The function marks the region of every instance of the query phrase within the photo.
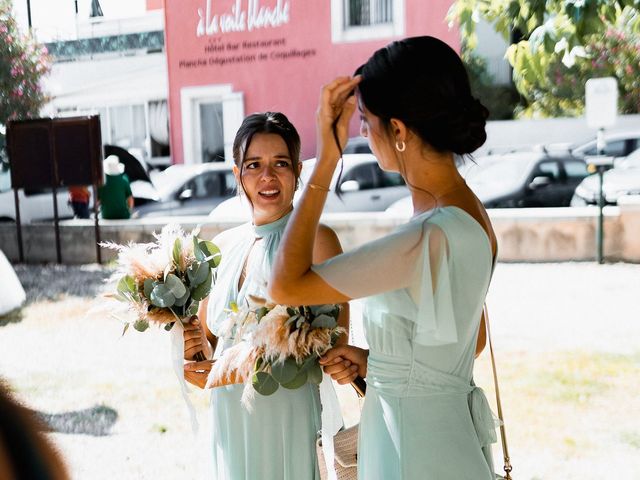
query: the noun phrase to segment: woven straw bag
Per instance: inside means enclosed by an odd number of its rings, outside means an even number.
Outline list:
[[[358,423],[350,428],[339,431],[334,437],[334,451],[335,457],[334,466],[336,474],[338,480],[357,480],[357,452],[358,430]],[[324,480],[328,479],[328,475],[323,451],[321,439],[317,439],[316,446],[320,474],[320,478]]]

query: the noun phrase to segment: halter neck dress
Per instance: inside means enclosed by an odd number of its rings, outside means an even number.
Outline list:
[[[238,480],[251,479],[274,480],[319,480],[315,443],[320,426],[321,407],[317,385],[307,384],[298,389],[291,390],[280,388],[271,396],[255,395],[252,412],[248,412],[241,404],[243,385],[231,385],[212,389],[211,404],[214,478],[218,480]],[[272,263],[290,214],[273,222],[258,226],[246,224],[226,232],[226,238],[221,246],[222,257],[216,282],[209,297],[207,324],[213,335],[220,335],[226,312],[232,302],[242,305],[250,294],[266,298],[266,283],[270,275]],[[239,290],[238,286],[246,260],[245,278]],[[223,349],[231,345],[232,340],[227,340]]]

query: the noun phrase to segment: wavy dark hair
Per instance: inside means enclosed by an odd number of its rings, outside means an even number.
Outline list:
[[[242,173],[247,151],[255,134],[275,134],[280,136],[286,144],[292,163],[292,168],[296,184],[299,179],[299,170],[301,143],[299,134],[294,126],[283,113],[277,112],[262,112],[248,115],[243,121],[236,134],[233,144],[233,158],[236,165],[240,171],[240,178],[241,186],[244,191],[244,185],[242,182]]]
[[[471,93],[467,72],[458,54],[442,40],[428,36],[420,36],[396,41],[376,51],[367,62],[356,70],[356,74],[363,75],[358,87],[361,101],[368,110],[381,119],[382,123],[388,127],[390,119],[395,118],[401,121],[427,144],[440,152],[452,152],[460,155],[471,154],[486,141],[485,127],[489,112]]]

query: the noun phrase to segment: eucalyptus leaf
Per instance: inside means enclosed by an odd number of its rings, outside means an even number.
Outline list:
[[[296,389],[302,387],[307,381],[307,370],[301,369],[291,382],[286,383],[281,385],[285,388],[290,389]]]
[[[190,316],[193,315],[197,315],[198,311],[199,303],[198,301],[191,301],[191,303],[187,310],[186,314]]]
[[[135,281],[132,276],[126,275],[119,280],[116,288],[119,293],[123,294],[130,293],[132,294],[137,292]]]
[[[195,277],[195,275],[200,264],[200,262],[196,261],[187,267],[186,272],[190,285],[193,285],[193,281]]]
[[[269,308],[263,306],[263,307],[258,308],[256,311],[256,317],[258,322],[267,314],[270,312]]]
[[[255,390],[262,395],[268,396],[274,393],[279,387],[278,382],[269,374],[265,372],[260,371],[255,373],[252,380],[252,384]]]
[[[171,322],[164,325],[166,326],[162,327],[167,331],[170,331],[174,325],[175,322]]]
[[[306,358],[302,364],[301,369],[303,369],[307,370],[311,367],[316,363],[318,363],[318,356],[315,354],[313,354]]]
[[[185,294],[181,297],[176,297],[174,304],[177,307],[182,307],[186,304],[189,299],[191,295],[189,291],[185,289]]]
[[[298,314],[298,311],[295,309],[291,307],[287,307],[287,312],[289,316],[293,316]]]
[[[206,256],[205,255],[200,248],[197,237],[193,236],[193,241],[194,249],[193,247],[194,253],[194,255],[197,260],[201,262],[205,261]]]
[[[311,326],[313,328],[333,328],[337,325],[337,321],[334,317],[324,314],[318,316],[312,321]]]
[[[167,287],[163,284],[158,283],[151,292],[150,299],[151,302],[154,306],[163,308],[167,307],[171,307],[175,301],[175,297]]]
[[[205,259],[209,264],[211,268],[216,268],[220,264],[221,258],[221,254],[220,250],[213,242],[207,241],[200,241],[198,244],[203,254],[205,255]]]
[[[175,275],[172,273],[167,276],[166,282],[165,280],[165,285],[176,298],[183,297],[187,291],[187,290],[182,281]]]
[[[314,316],[318,316],[323,314],[327,314],[333,316],[337,314],[337,310],[339,310],[338,306],[334,304],[324,304],[322,305],[310,306],[309,308]]]
[[[143,332],[148,329],[149,325],[148,321],[141,319],[139,319],[135,321],[133,325],[134,329],[140,332]]]
[[[310,367],[306,370],[307,374],[307,382],[317,385],[321,383],[323,376],[322,369],[317,361]]]
[[[271,375],[278,383],[283,384],[291,382],[295,378],[299,371],[299,367],[296,362],[293,358],[288,358],[283,361],[278,361],[272,364],[271,369]]]
[[[176,269],[180,270],[182,266],[182,243],[180,238],[176,238],[173,247],[172,255],[174,264],[175,264]]]
[[[145,298],[149,299],[152,291],[155,286],[156,282],[152,279],[148,278],[149,279],[145,279],[143,289]]]
[[[193,287],[197,286],[203,283],[207,278],[210,268],[209,264],[206,262],[198,262],[198,266],[191,284],[192,288]]]
[[[209,268],[206,280],[193,290],[191,295],[194,300],[201,301],[209,295],[211,289],[212,281],[212,273]]]

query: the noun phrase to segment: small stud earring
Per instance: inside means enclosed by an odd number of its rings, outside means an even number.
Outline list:
[[[399,152],[404,152],[406,148],[406,145],[404,141],[396,141],[395,146],[396,150]]]

